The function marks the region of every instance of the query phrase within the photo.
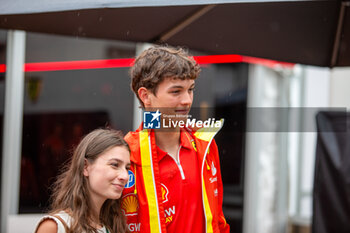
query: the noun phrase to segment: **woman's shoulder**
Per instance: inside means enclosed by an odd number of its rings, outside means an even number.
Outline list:
[[[57,233],[66,232],[67,227],[69,227],[71,219],[69,214],[67,212],[61,211],[60,212],[54,213],[53,214],[42,217],[37,225],[35,232],[38,233],[46,232],[51,233]]]
[[[58,231],[58,227],[56,221],[52,219],[48,218],[46,218],[39,223],[37,228],[35,232],[38,233],[57,233]]]

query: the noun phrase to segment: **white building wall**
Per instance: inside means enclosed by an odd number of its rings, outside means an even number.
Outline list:
[[[280,111],[273,112],[273,108],[286,107],[288,92],[288,82],[286,86],[286,79],[284,70],[275,70],[265,67],[257,65],[251,65],[249,70],[248,91],[248,104],[246,144],[245,176],[243,233],[277,233],[284,230],[287,219],[287,203],[286,198],[287,186],[283,187],[287,182],[287,173],[285,166],[287,161],[281,146],[284,142],[285,136],[285,132],[279,132],[278,126],[280,122],[278,119]],[[256,116],[259,111],[263,115]]]
[[[332,68],[334,69],[308,66],[299,66],[302,74],[299,78],[294,81],[296,84],[291,86],[291,106],[298,107],[329,107],[346,108],[348,112],[350,108],[350,68]],[[312,216],[312,197],[314,176],[316,145],[316,140],[317,134],[314,130],[313,132],[308,132],[292,133],[291,139],[289,145],[289,173],[290,181],[289,212],[293,222],[297,224],[310,225]]]
[[[289,165],[290,171],[289,178],[290,182],[289,209],[289,214],[292,218],[292,222],[299,224],[310,224],[312,215],[312,195],[314,171],[316,140],[317,135],[316,131],[315,114],[308,121],[304,118],[299,119],[299,132],[290,132],[289,143]],[[300,69],[300,75],[296,76],[295,85],[291,87],[290,91],[291,107],[301,107],[304,112],[308,113],[320,107],[329,107],[330,70],[326,68],[307,66],[297,66],[296,69]],[[309,123],[313,125],[311,131]]]
[[[290,107],[292,112],[298,107],[301,112],[294,112],[298,116],[289,116],[289,123],[290,130],[286,133],[280,132],[248,132],[246,143],[245,197],[244,201],[244,233],[286,232],[286,221],[300,225],[310,225],[312,217],[312,198],[317,134],[315,117],[317,112],[317,108],[342,107],[350,108],[350,68],[339,68],[333,69],[318,67],[297,65],[291,70],[275,70],[264,67],[251,65],[248,89],[248,107]],[[248,128],[251,116],[247,116]],[[304,118],[305,112],[310,117]],[[288,203],[285,207],[284,199]],[[267,121],[262,119],[262,124]],[[287,217],[283,214],[287,211]],[[283,158],[287,159],[286,164]],[[310,111],[314,111],[310,116]],[[283,186],[284,181],[287,185]]]
[[[347,68],[334,68],[331,72],[330,77],[331,75],[330,96],[330,106],[333,107],[346,107],[349,112],[350,108],[350,67],[345,67]]]

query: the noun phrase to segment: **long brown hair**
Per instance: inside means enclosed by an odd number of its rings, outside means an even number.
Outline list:
[[[116,146],[124,146],[130,151],[128,145],[124,140],[122,134],[118,131],[110,129],[97,129],[85,136],[76,148],[71,159],[70,163],[66,165],[64,172],[59,176],[52,189],[53,193],[51,197],[51,215],[62,211],[68,211],[72,218],[71,227],[70,225],[69,233],[78,232],[91,232],[98,233],[97,229],[91,225],[92,221],[92,210],[88,188],[87,178],[83,174],[85,159],[92,163],[105,151]],[[100,222],[112,233],[123,233],[128,232],[127,229],[126,220],[120,206],[120,200],[115,200],[107,199],[101,208],[100,215],[99,214]]]

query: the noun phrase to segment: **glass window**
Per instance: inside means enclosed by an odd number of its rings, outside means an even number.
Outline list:
[[[50,186],[54,182],[59,171],[71,156],[72,149],[80,140],[81,136],[96,128],[107,126],[121,130],[126,133],[132,128],[133,104],[133,95],[129,87],[128,68],[107,68],[103,69],[87,69],[52,71],[36,72],[25,72],[25,85],[24,108],[22,154],[19,213],[33,213],[46,211],[50,194]],[[132,58],[135,54],[135,45],[133,44],[102,40],[86,39],[31,33],[27,33],[26,56],[26,63],[40,63],[43,68],[52,64],[47,62],[92,60],[122,58]]]

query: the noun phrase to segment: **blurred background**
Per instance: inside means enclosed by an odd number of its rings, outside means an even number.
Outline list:
[[[245,56],[241,54],[235,59],[224,57],[219,61],[205,52],[184,45],[198,60],[204,57],[210,60],[201,63],[202,73],[197,81],[193,106],[202,118],[212,117],[225,119],[224,129],[215,137],[219,148],[224,188],[224,213],[233,233],[264,233],[349,232],[350,227],[347,220],[350,215],[349,191],[350,157],[349,119],[350,97],[350,66],[313,65],[288,59],[280,60],[254,57],[254,51]],[[141,42],[54,34],[6,29],[0,29],[0,90],[1,202],[1,232],[27,232],[35,227],[37,220],[48,210],[50,187],[62,167],[69,159],[73,149],[83,136],[93,129],[108,126],[127,132],[133,130],[140,124],[141,114],[136,99],[131,91],[128,71],[131,58],[150,45]],[[15,82],[10,81],[17,72],[21,78]],[[22,61],[14,61],[22,56]],[[113,59],[114,65],[108,65]]]

